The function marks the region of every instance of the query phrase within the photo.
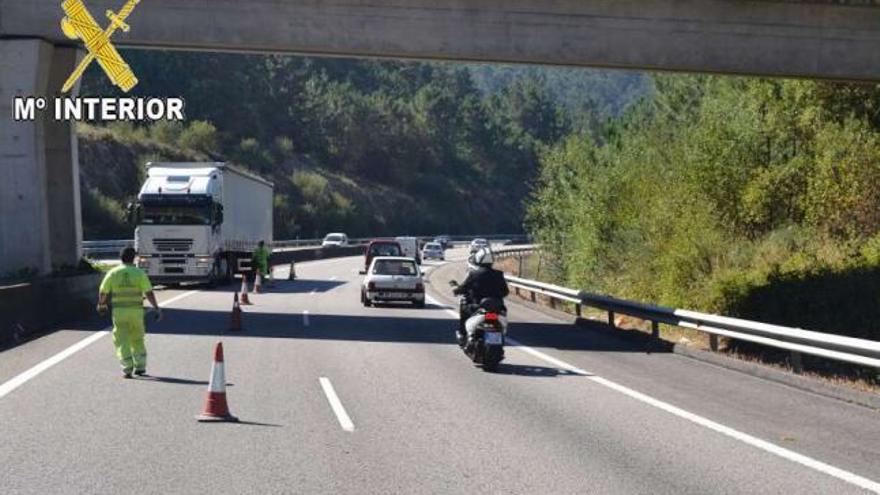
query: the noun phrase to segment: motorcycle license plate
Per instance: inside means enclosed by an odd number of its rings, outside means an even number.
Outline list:
[[[503,337],[501,332],[485,332],[484,336],[484,340],[487,345],[502,345]]]

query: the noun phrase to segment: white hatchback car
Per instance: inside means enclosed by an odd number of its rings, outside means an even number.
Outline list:
[[[322,247],[346,247],[349,243],[347,235],[343,233],[331,233],[327,234],[322,243]]]
[[[437,259],[441,261],[445,261],[445,254],[443,248],[441,244],[437,242],[430,242],[425,244],[422,253],[422,260],[433,259]]]
[[[482,238],[477,238],[472,240],[469,247],[469,253],[472,254],[476,253],[480,248],[490,247],[489,243],[486,239]]]
[[[363,282],[361,293],[361,301],[363,305],[368,307],[375,303],[407,301],[411,302],[417,307],[425,307],[425,291],[421,273],[418,265],[414,259],[406,257],[375,257],[372,262]]]

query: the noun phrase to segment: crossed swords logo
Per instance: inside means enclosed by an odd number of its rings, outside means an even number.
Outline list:
[[[63,85],[62,94],[70,91],[93,61],[97,61],[113,84],[117,86],[125,92],[129,92],[138,82],[131,69],[124,61],[110,41],[112,36],[118,28],[127,33],[131,29],[125,21],[133,11],[140,0],[129,0],[118,14],[107,9],[106,14],[110,22],[106,29],[102,29],[86,8],[82,0],[64,0],[61,5],[66,15],[61,22],[61,29],[66,36],[71,39],[81,39],[89,52]]]

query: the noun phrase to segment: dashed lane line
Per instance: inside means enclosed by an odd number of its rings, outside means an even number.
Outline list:
[[[587,371],[523,344],[512,338],[507,337],[506,341],[514,346],[513,348],[577,375],[582,376],[595,383],[625,395],[631,398],[751,446],[872,492],[880,495],[880,483],[782,447],[690,412]],[[459,314],[451,309],[444,310],[458,320]],[[429,296],[428,301],[438,305],[444,306]]]
[[[32,367],[0,385],[0,400],[13,391],[47,370],[100,339],[110,333],[108,328],[93,333],[87,337],[77,342],[58,353]],[[199,292],[194,290],[178,295],[158,304],[162,307]]]
[[[321,386],[327,399],[343,430],[349,432],[353,432],[355,427],[350,417],[343,406],[332,384],[328,378],[324,377],[320,377],[319,380]]]

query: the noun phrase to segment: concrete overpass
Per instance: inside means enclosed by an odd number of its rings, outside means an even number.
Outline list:
[[[875,0],[414,0],[248,0],[148,0],[141,3],[131,18],[132,31],[115,35],[118,43],[133,47],[387,57],[548,64],[876,81],[880,80],[880,4]],[[0,0],[0,226],[0,274],[29,266],[45,272],[53,265],[76,262],[81,235],[76,147],[71,125],[50,122],[12,123],[10,101],[15,94],[48,95],[56,93],[76,62],[77,50],[58,28],[61,12],[58,0]],[[96,18],[107,9],[119,9],[123,0],[95,0],[86,2]]]

